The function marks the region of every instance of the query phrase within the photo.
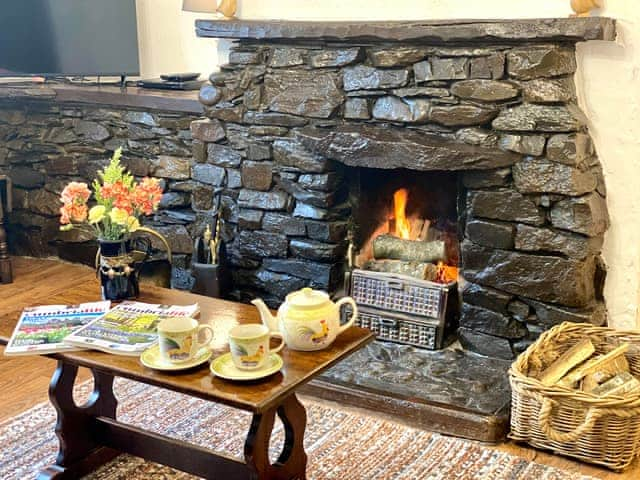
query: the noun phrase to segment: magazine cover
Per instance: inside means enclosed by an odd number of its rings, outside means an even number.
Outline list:
[[[123,302],[104,315],[94,320],[65,338],[65,343],[76,346],[95,349],[117,354],[136,356],[157,341],[157,325],[163,318],[176,316],[185,317],[191,317],[198,313],[199,309],[197,304],[186,306],[180,306],[149,304],[138,302]]]
[[[110,301],[101,301],[74,305],[59,305],[39,306],[27,308],[22,313],[10,340],[5,350],[5,355],[17,355],[40,354],[78,350],[76,347],[63,343],[64,338],[76,330],[108,312],[110,307]]]

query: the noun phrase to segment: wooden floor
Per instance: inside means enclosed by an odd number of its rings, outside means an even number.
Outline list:
[[[55,361],[43,357],[31,356],[9,357],[3,356],[4,348],[0,346],[0,406],[0,423],[29,408],[40,402],[47,400],[47,392],[49,381],[55,367]],[[511,442],[491,447],[506,452],[540,463],[550,465],[568,471],[577,472],[606,480],[625,480],[640,479],[640,464],[638,460],[625,472],[620,474],[533,449],[524,447]],[[6,294],[16,286],[0,285],[0,310]],[[90,378],[89,371],[82,371],[78,381]]]

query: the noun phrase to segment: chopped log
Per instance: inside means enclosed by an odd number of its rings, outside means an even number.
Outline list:
[[[430,220],[426,219],[425,220],[421,229],[416,239],[416,240],[421,241],[426,241],[428,237],[431,223]]]
[[[620,355],[597,371],[586,375],[582,380],[581,385],[581,389],[586,392],[589,392],[618,374],[622,372],[629,372],[630,370],[629,363],[624,355]]]
[[[428,263],[406,262],[398,260],[371,260],[364,265],[364,269],[377,272],[381,272],[405,275],[422,280],[435,281],[438,275],[438,268],[434,264]]]
[[[549,386],[553,385],[563,377],[572,369],[587,359],[595,352],[595,348],[588,338],[579,342],[568,350],[543,371],[539,378],[540,382],[545,386]]]
[[[575,384],[587,375],[600,371],[607,370],[611,365],[619,356],[624,354],[629,348],[629,344],[625,343],[606,354],[597,356],[587,361],[582,365],[569,372],[566,376],[562,378],[558,384],[570,388],[575,388]]]
[[[388,259],[401,260],[409,262],[436,262],[445,260],[445,241],[440,241],[426,242],[407,240],[389,235],[379,235],[373,242],[373,254],[375,259]]]
[[[598,387],[594,389],[591,393],[597,396],[605,397],[606,396],[622,396],[629,394],[637,393],[640,389],[640,381],[628,372],[622,372]]]

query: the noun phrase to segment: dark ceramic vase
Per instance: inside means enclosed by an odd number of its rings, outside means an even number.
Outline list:
[[[102,298],[105,300],[119,301],[136,298],[139,294],[139,265],[135,262],[133,254],[133,245],[131,239],[125,239],[117,241],[100,240],[99,238],[98,242],[100,249],[97,268],[101,283]]]

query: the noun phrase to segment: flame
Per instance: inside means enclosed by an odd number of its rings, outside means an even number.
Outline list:
[[[394,204],[395,226],[395,235],[403,239],[410,239],[410,224],[406,216],[406,208],[408,196],[408,190],[404,188],[401,188],[394,193]]]
[[[440,261],[437,266],[438,269],[437,274],[436,282],[445,284],[447,283],[454,282],[458,280],[458,275],[459,271],[458,267],[444,264],[444,262]]]

